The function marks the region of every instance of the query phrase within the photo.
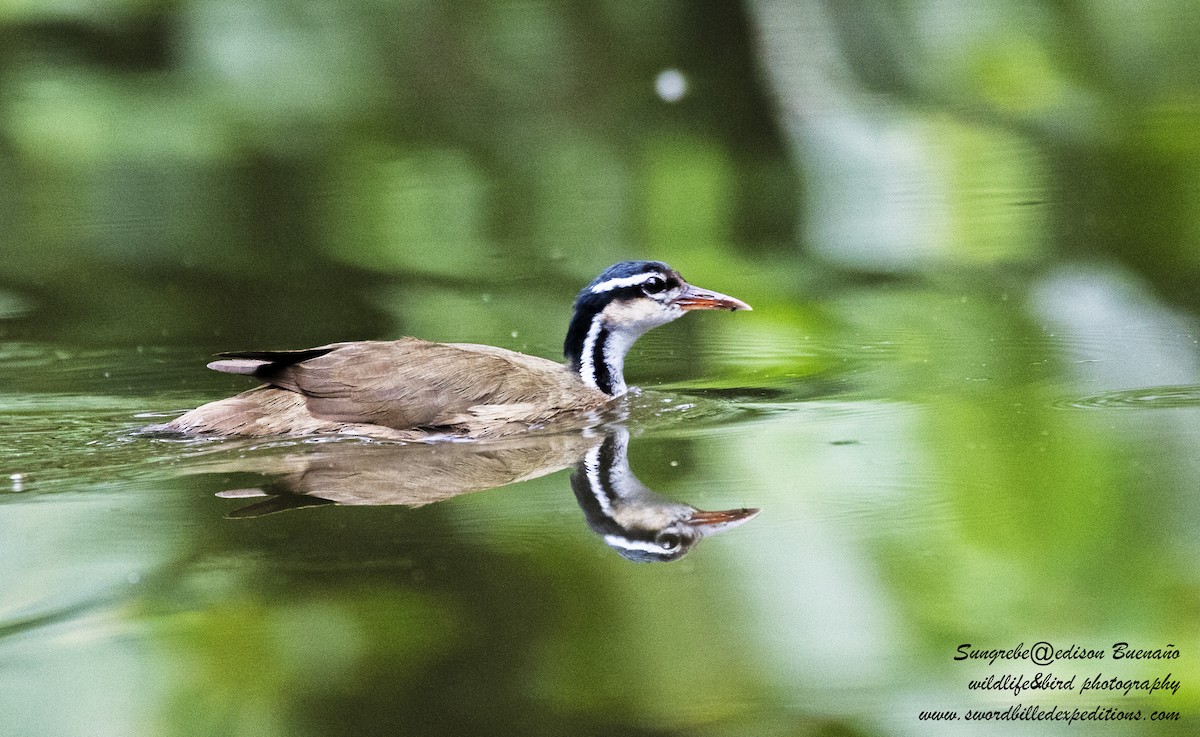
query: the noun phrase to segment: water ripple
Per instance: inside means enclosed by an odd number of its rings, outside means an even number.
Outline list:
[[[1092,394],[1080,397],[1066,398],[1056,401],[1054,406],[1065,409],[1123,409],[1127,408],[1150,409],[1200,407],[1200,385],[1181,385],[1177,386],[1162,386],[1117,390]]]

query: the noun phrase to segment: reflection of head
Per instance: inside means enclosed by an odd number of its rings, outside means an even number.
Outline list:
[[[611,547],[624,557],[635,562],[661,562],[677,560],[684,555],[703,537],[732,528],[754,517],[760,510],[746,509],[706,512],[661,496],[647,488],[632,474],[627,461],[628,432],[623,428],[614,428],[602,444],[589,450],[571,477],[572,488],[590,526]]]

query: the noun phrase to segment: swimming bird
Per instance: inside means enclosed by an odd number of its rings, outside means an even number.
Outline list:
[[[229,352],[208,367],[221,372],[254,376],[264,384],[235,396],[206,404],[152,430],[176,433],[224,436],[300,436],[316,434],[347,434],[398,440],[500,437],[595,411],[628,391],[623,375],[624,356],[639,336],[692,310],[751,310],[746,302],[688,284],[673,268],[659,261],[623,261],[608,268],[578,294],[564,344],[565,364],[492,346],[460,343],[436,343],[409,337],[391,341],[341,342],[304,350]]]

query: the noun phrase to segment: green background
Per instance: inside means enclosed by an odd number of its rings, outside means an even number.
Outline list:
[[[1191,0],[602,2],[202,0],[0,1],[0,732],[17,735],[643,734],[649,735],[1190,734],[1200,710],[1200,460],[1200,360],[1195,316],[1200,304],[1200,6]],[[627,258],[665,259],[692,281],[753,303],[754,313],[696,315],[643,337],[629,358],[629,378],[647,389],[630,417],[632,469],[658,493],[709,509],[761,506],[762,515],[671,565],[634,566],[588,533],[563,474],[424,507],[326,507],[249,520],[223,519],[237,504],[212,495],[243,479],[202,471],[203,461],[282,453],[278,446],[170,443],[130,435],[136,427],[248,386],[202,368],[214,350],[305,347],[338,340],[400,337],[476,341],[557,358],[573,295],[608,263]],[[1177,695],[1056,697],[969,692],[968,678],[1041,670],[1025,662],[985,667],[951,660],[959,643],[1001,649],[1045,640],[1063,647],[1176,646],[1179,660],[1055,664],[1054,673],[1180,679]],[[1006,708],[1013,703],[1142,709],[1148,720],[1132,724],[964,723],[936,726],[917,718],[924,709]],[[675,69],[687,83],[680,100],[663,99],[655,81]],[[1149,723],[1151,709],[1180,711],[1183,722]]]

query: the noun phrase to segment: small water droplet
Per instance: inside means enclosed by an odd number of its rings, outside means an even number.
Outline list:
[[[664,102],[673,103],[680,101],[688,93],[688,82],[686,77],[680,70],[672,68],[664,70],[658,74],[655,80],[655,92]]]

